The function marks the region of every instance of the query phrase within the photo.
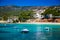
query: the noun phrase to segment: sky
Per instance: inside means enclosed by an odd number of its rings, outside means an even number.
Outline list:
[[[9,6],[13,5],[18,6],[53,6],[60,5],[60,0],[0,0],[0,6]]]

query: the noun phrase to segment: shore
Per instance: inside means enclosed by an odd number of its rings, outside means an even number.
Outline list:
[[[56,25],[60,25],[60,23],[55,23],[47,22],[49,23],[43,22],[38,22],[30,23],[26,22],[23,22],[19,23],[0,23],[1,24],[50,24],[48,25],[52,24],[51,25],[55,24]]]
[[[53,22],[53,19],[30,19],[25,22],[21,22],[19,21],[15,23],[2,20],[0,20],[0,23],[11,24],[60,24],[60,17],[59,19],[55,19]]]

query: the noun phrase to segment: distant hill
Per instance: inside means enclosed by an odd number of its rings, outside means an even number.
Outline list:
[[[31,10],[36,9],[40,9],[49,8],[46,6],[0,6],[0,16],[4,16],[5,15],[9,16],[14,15],[19,15],[21,13],[18,13],[22,11],[20,10]],[[59,7],[58,5],[57,7]]]
[[[27,10],[38,9],[44,8],[45,7],[40,7],[28,6],[21,6],[23,7],[17,6],[0,6],[0,16],[7,15],[19,15],[19,12],[21,12],[21,10]]]

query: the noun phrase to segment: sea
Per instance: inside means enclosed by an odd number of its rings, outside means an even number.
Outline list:
[[[49,24],[41,24],[43,23],[38,24],[34,24],[33,23],[31,24],[30,24],[26,23],[28,24],[24,23],[0,23],[0,40],[60,40],[60,24],[51,24],[53,23]],[[25,34],[24,30],[22,34],[22,31],[24,29],[30,30],[29,31],[28,33],[28,30]]]

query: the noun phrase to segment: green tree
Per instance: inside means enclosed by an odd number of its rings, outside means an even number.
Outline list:
[[[5,15],[1,17],[4,19],[2,20],[7,20],[9,18]]]
[[[43,14],[44,15],[48,14],[52,14],[54,16],[60,16],[60,10],[58,8],[52,7],[50,7],[47,9],[46,10]]]
[[[29,11],[25,10],[24,11],[20,11],[19,20],[23,21],[23,22],[27,20],[28,19],[32,19],[33,17],[33,13],[34,15],[33,11],[29,10],[31,11],[27,10]]]

